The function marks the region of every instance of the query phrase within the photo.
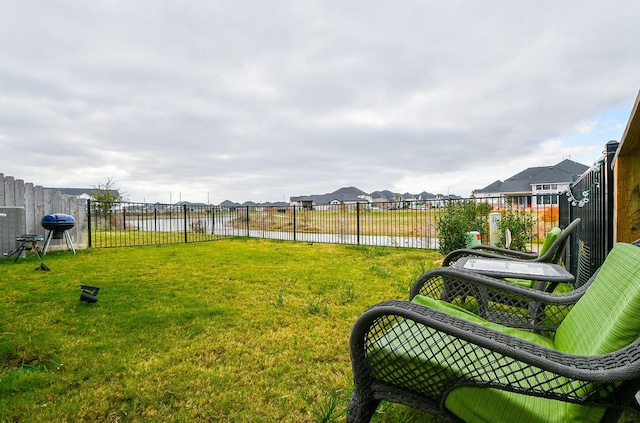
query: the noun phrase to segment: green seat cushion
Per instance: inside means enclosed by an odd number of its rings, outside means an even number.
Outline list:
[[[549,348],[553,348],[553,342],[550,338],[521,329],[508,327],[488,321],[477,315],[463,308],[447,302],[420,295],[416,295],[412,301],[413,302],[444,313],[467,320],[467,321],[511,335]]]
[[[508,381],[523,380],[530,386],[540,386],[541,375],[533,369],[515,364],[500,368],[494,372],[490,370],[496,358],[490,351],[456,338],[419,325],[409,320],[403,320],[389,328],[385,333],[378,335],[368,347],[367,351],[373,377],[389,383],[400,385],[434,398],[438,398],[441,392],[451,383],[462,375],[471,375],[478,371],[485,373],[483,377],[491,380],[500,379]],[[473,323],[497,330],[551,348],[554,342],[544,336],[520,329],[505,327],[485,320],[461,308],[446,302],[416,295],[413,302],[469,321]]]
[[[574,404],[535,396],[529,396],[501,390],[475,387],[462,387],[453,390],[445,402],[446,407],[464,421],[471,423],[483,422],[490,423],[510,423],[514,422],[541,423],[564,422],[595,423],[600,421],[606,410],[604,408],[580,406],[581,414],[575,415],[572,411],[576,408]]]
[[[533,288],[535,282],[531,280],[519,279],[509,278],[505,278],[504,280],[512,284],[528,288]]]
[[[377,337],[368,348],[368,352],[372,375],[377,379],[401,385],[436,399],[449,384],[463,375],[470,376],[478,369],[485,373],[483,377],[507,382],[524,381],[531,386],[538,386],[547,377],[533,369],[512,364],[495,371],[489,370],[496,357],[489,351],[461,340],[418,325],[409,320],[402,320]],[[463,386],[452,390],[444,403],[449,410],[467,422],[509,422],[516,421],[539,422],[598,422],[604,414],[605,408],[590,407],[490,388]],[[442,301],[422,296],[415,296],[413,302],[519,338],[533,342],[548,348],[554,348],[558,342],[541,335],[515,328],[508,328],[488,321],[458,306]],[[629,253],[634,254],[640,248],[620,246],[613,250],[619,250],[608,261],[615,267],[627,262]],[[635,335],[623,330],[623,343]],[[577,337],[589,343],[589,338],[578,330]],[[640,256],[632,260],[639,264],[630,266],[640,267]],[[627,290],[640,293],[640,286]],[[624,266],[623,272],[634,271],[628,266]],[[555,382],[555,388],[562,380]],[[620,255],[625,259],[619,260]]]
[[[554,242],[559,238],[562,233],[562,229],[555,227],[550,231],[548,232],[546,236],[542,246],[539,251],[538,257],[543,256],[549,249]]]

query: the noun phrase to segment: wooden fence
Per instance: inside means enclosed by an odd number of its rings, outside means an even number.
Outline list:
[[[24,234],[37,234],[45,237],[47,232],[40,223],[43,216],[55,213],[63,213],[73,216],[76,221],[75,227],[68,231],[76,248],[85,248],[87,243],[86,239],[87,227],[87,200],[76,196],[63,194],[59,191],[35,185],[31,183],[26,183],[22,180],[0,173],[0,207],[24,207],[26,216],[26,226]],[[66,248],[65,240],[51,240],[50,249],[62,247]],[[21,227],[18,232],[22,233]]]

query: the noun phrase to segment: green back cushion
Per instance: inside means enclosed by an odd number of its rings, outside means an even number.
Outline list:
[[[555,227],[550,231],[548,232],[546,236],[542,246],[539,251],[538,257],[542,256],[548,251],[551,246],[559,237],[562,233],[562,229]]]
[[[615,351],[628,345],[640,336],[640,320],[637,313],[640,308],[640,248],[629,244],[617,243],[607,257],[596,278],[590,287],[559,326],[555,338],[555,346],[557,350],[571,354],[582,355],[598,355]]]

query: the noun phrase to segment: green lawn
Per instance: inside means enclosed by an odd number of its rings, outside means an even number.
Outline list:
[[[17,262],[0,259],[0,422],[152,421],[311,422],[345,421],[344,413],[353,387],[347,339],[355,319],[369,306],[387,299],[407,299],[411,284],[421,273],[439,264],[440,255],[432,251],[409,249],[300,243],[251,239],[235,239],[202,243],[89,250],[51,252],[44,258],[51,271],[33,270],[40,264],[32,253]],[[430,416],[402,406],[382,403],[374,422],[433,422]],[[79,301],[81,284],[101,287],[96,304],[86,304]],[[625,421],[638,421],[628,415]]]
[[[369,306],[389,298],[407,298],[410,284],[439,257],[434,251],[299,243],[250,239],[237,239],[202,243],[109,249],[51,252],[44,259],[50,271],[33,270],[40,264],[32,253],[14,264],[12,259],[0,261],[0,421],[204,421],[297,422],[342,421],[352,386],[348,340],[353,321]],[[427,422],[431,419],[421,413],[396,405],[383,405],[375,421],[386,422],[404,421]],[[97,303],[88,305],[79,301],[81,284],[101,287]]]

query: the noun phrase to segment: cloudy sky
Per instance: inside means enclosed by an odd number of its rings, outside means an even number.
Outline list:
[[[552,165],[568,157],[589,166],[599,158],[607,141],[621,138],[640,86],[640,57],[638,53],[640,2],[614,1],[417,1],[282,0],[252,1],[0,0],[0,172],[42,186],[93,187],[112,178],[132,201],[163,202],[281,201],[292,196],[328,193],[346,185],[367,191],[426,192],[463,195],[532,166]]]

